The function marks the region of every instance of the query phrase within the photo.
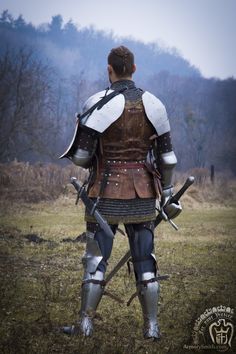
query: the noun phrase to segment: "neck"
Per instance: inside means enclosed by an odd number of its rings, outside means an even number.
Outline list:
[[[111,79],[111,83],[115,83],[115,82],[124,80],[128,80],[132,81],[132,77],[128,76],[130,77],[116,77]]]

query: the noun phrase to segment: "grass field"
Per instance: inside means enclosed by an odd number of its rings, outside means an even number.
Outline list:
[[[0,332],[1,340],[0,353],[110,353],[130,354],[135,353],[191,353],[191,350],[183,349],[184,345],[192,342],[191,335],[195,320],[208,308],[220,305],[235,307],[235,265],[236,249],[235,236],[236,232],[235,207],[200,203],[190,208],[186,197],[185,210],[176,221],[179,226],[179,231],[175,231],[169,224],[163,222],[155,232],[155,247],[161,274],[170,274],[170,280],[162,282],[159,309],[159,320],[163,338],[157,343],[142,340],[142,316],[137,297],[128,308],[125,304],[135,290],[133,273],[129,274],[125,265],[109,284],[108,289],[125,302],[121,304],[104,295],[95,320],[96,331],[93,338],[69,337],[61,333],[58,329],[61,325],[71,324],[77,319],[80,302],[80,288],[82,273],[81,257],[86,244],[77,242],[61,242],[65,238],[74,239],[85,230],[82,206],[74,206],[74,198],[64,196],[54,201],[32,204],[23,202],[19,205],[14,203],[2,203],[0,227],[1,266],[1,327]],[[111,270],[127,249],[128,245],[126,237],[117,234],[108,270]],[[27,238],[30,233],[42,238],[44,242],[36,242]]]

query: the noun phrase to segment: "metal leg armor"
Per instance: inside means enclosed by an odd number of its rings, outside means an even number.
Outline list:
[[[82,294],[80,314],[80,320],[79,324],[81,333],[85,336],[91,336],[93,332],[93,318],[96,310],[102,297],[105,283],[104,282],[104,273],[100,271],[96,271],[96,272],[92,274],[88,273],[86,274],[82,284]]]
[[[92,230],[87,232],[87,242],[86,251],[83,258],[84,272],[84,276],[82,284],[82,292],[79,327],[81,332],[84,336],[91,336],[93,332],[93,320],[95,313],[103,294],[105,285],[104,276],[106,269],[107,261],[110,256],[113,244],[113,240],[107,238],[103,231],[98,228],[96,224],[94,225],[88,225],[88,230],[92,228]],[[113,232],[115,233],[117,225],[112,225]]]
[[[91,336],[93,332],[93,320],[95,313],[103,294],[105,284],[104,279],[104,275],[106,268],[107,259],[109,258],[112,247],[112,241],[106,240],[106,244],[102,244],[100,240],[104,240],[104,235],[99,235],[103,232],[96,228],[96,224],[94,224],[94,230],[87,230],[87,237],[86,250],[82,260],[84,268],[84,275],[82,283],[81,300],[81,307],[79,312],[80,318],[76,325],[68,327],[63,327],[63,332],[70,335],[82,333],[85,336]]]
[[[144,322],[144,328],[143,330],[144,338],[148,339],[151,338],[156,339],[160,339],[160,332],[157,320],[157,312],[159,293],[159,283],[155,279],[155,274],[151,272],[142,273],[141,280],[137,282],[138,297],[141,305],[143,314]]]
[[[156,260],[153,252],[154,248],[154,243],[153,226],[152,222],[140,224],[127,225],[126,228],[128,234],[132,259],[133,261],[137,287],[137,292],[143,313],[144,323],[144,337],[147,338],[160,339],[160,333],[157,318],[157,310],[159,294],[159,284],[156,278]]]

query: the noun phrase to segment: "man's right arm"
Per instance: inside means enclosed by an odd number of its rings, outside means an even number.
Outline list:
[[[92,161],[96,151],[98,143],[98,140],[96,132],[95,132],[90,129],[83,129],[83,125],[79,130],[79,131],[76,138],[75,146],[71,155],[71,161],[76,165],[84,168],[88,168],[92,165]]]
[[[167,132],[156,138],[154,142],[153,152],[158,170],[160,172],[161,176],[161,182],[163,189],[167,189],[172,187],[173,172],[177,162],[177,159],[172,146],[171,137],[170,132]]]
[[[88,168],[92,166],[93,160],[98,144],[98,133],[91,129],[85,127],[77,122],[75,130],[74,135],[70,144],[65,153],[60,156],[60,158],[67,158],[72,161],[76,165],[84,168]]]

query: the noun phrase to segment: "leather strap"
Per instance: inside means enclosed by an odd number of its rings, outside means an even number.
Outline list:
[[[100,287],[105,287],[106,283],[106,281],[104,280],[91,279],[87,279],[87,280],[82,281],[82,286],[89,283],[98,284],[102,286]]]
[[[77,117],[79,121],[80,121],[87,116],[87,119],[82,123],[85,124],[88,118],[96,108],[99,110],[108,102],[114,97],[119,94],[123,92],[128,88],[126,87],[121,89],[120,90],[111,92],[110,94],[106,95],[100,100],[91,107],[85,112],[82,115],[78,114]],[[108,87],[107,92],[109,89]]]

